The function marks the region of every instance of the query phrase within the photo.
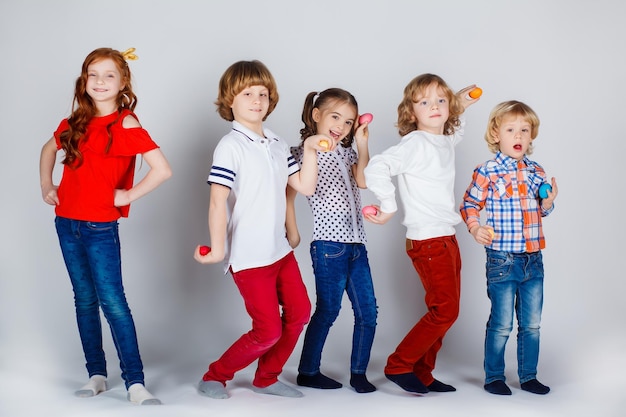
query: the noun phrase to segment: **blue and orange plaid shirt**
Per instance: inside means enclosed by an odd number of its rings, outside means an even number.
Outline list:
[[[542,229],[541,219],[552,212],[554,205],[548,210],[543,209],[538,193],[539,188],[546,180],[546,174],[541,166],[525,157],[519,161],[498,152],[494,159],[478,166],[474,171],[471,183],[467,189],[460,207],[461,215],[469,230],[475,226],[480,225],[480,212],[484,207],[486,215],[486,224],[494,229],[495,235],[491,243],[487,247],[494,250],[518,253],[525,252],[536,252],[545,247],[545,240]]]

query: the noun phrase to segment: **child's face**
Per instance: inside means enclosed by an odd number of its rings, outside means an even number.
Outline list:
[[[312,117],[316,124],[316,133],[325,135],[331,138],[337,143],[344,139],[351,131],[354,125],[356,116],[356,111],[353,106],[348,103],[342,102],[335,102],[321,109],[315,107],[312,112]]]
[[[507,115],[502,118],[499,128],[494,133],[494,141],[499,144],[500,151],[504,154],[519,161],[522,159],[528,150],[533,139],[531,138],[532,126],[522,115]]]
[[[269,91],[266,87],[259,85],[246,87],[234,97],[231,107],[233,114],[235,120],[247,127],[252,128],[260,126],[267,113],[269,106]]]
[[[438,84],[432,83],[427,89],[417,96],[413,104],[413,113],[417,123],[418,130],[426,131],[433,134],[440,135],[444,133],[444,128],[449,116],[449,101],[447,96]]]
[[[107,58],[92,63],[88,66],[87,71],[86,91],[97,106],[103,103],[115,103],[119,92],[124,88],[119,70],[113,60]]]

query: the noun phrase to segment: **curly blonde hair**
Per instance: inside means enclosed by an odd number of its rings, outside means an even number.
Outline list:
[[[235,97],[244,89],[253,86],[262,86],[268,89],[269,93],[269,107],[263,121],[269,116],[275,108],[279,99],[276,83],[272,75],[266,66],[261,62],[257,60],[251,61],[239,61],[231,65],[223,74],[219,82],[218,99],[214,102],[217,107],[217,111],[222,118],[228,121],[234,121],[234,116],[231,107]]]
[[[484,137],[488,145],[489,149],[492,153],[497,153],[500,149],[499,143],[496,140],[496,135],[501,125],[503,118],[511,116],[522,116],[531,126],[531,139],[533,140],[537,137],[540,121],[534,110],[529,106],[519,101],[513,100],[509,100],[496,105],[490,114],[489,119]],[[529,155],[533,152],[532,141],[526,153]]]
[[[402,101],[398,106],[398,116],[397,125],[400,136],[404,136],[413,131],[418,130],[418,124],[413,110],[413,106],[416,102],[419,96],[423,94],[433,83],[442,89],[449,102],[449,117],[444,126],[444,134],[449,135],[454,134],[455,129],[460,126],[459,116],[465,111],[463,107],[454,93],[442,78],[436,75],[427,73],[416,77],[405,87]]]

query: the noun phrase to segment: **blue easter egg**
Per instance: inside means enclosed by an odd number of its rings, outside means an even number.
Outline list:
[[[548,191],[552,191],[552,188],[550,184],[548,183],[543,183],[539,188],[538,192],[539,196],[539,197],[543,199],[548,197]]]

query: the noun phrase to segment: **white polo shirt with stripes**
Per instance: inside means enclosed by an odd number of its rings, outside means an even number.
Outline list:
[[[291,154],[288,144],[268,129],[264,128],[264,138],[258,135],[237,122],[232,121],[232,130],[221,139],[214,152],[212,165],[208,180],[208,184],[220,184],[231,189],[227,200],[228,216],[226,251],[224,266],[225,274],[231,267],[233,272],[270,265],[286,256],[292,249],[287,241],[285,225],[286,205],[286,189],[288,177],[299,171],[299,166]]]

